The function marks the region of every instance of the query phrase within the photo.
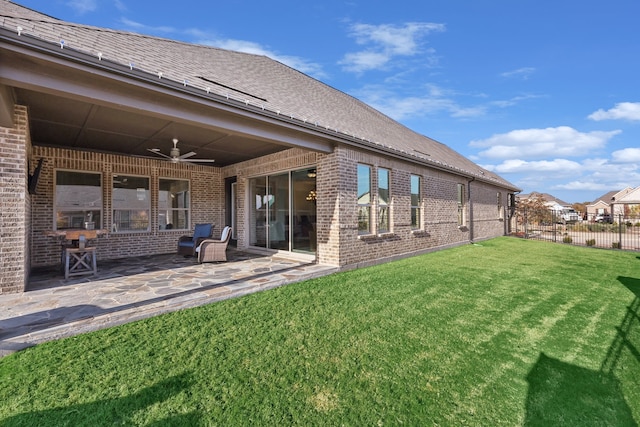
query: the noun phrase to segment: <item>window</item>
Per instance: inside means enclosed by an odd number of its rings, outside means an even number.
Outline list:
[[[378,168],[378,210],[377,232],[382,233],[389,232],[390,228],[390,191],[389,178],[390,174],[388,169]]]
[[[421,180],[420,176],[411,175],[410,180],[411,202],[411,226],[412,230],[416,230],[421,229],[421,207],[420,209],[421,201]]]
[[[503,217],[502,197],[502,193],[501,192],[497,192],[497,214],[499,219],[502,219]]]
[[[147,177],[143,177],[120,175],[114,175],[112,185],[112,206],[113,210],[112,227],[112,232],[139,231],[150,231],[150,189],[149,185],[150,179]]]
[[[357,189],[358,223],[358,234],[370,234],[371,232],[370,222],[371,216],[371,168],[366,165],[359,164],[357,168]]]
[[[102,195],[101,174],[97,173],[68,171],[57,170],[55,177],[55,213],[56,229],[62,229],[79,228],[90,229],[102,227]]]
[[[512,217],[515,211],[516,205],[516,201],[515,194],[511,193],[509,193],[507,194],[508,198],[508,202],[507,200],[509,211],[509,216]]]
[[[465,214],[465,184],[457,184],[457,196],[458,218],[458,225],[461,226],[465,225],[466,221]]]
[[[181,229],[190,229],[189,224],[190,201],[189,190],[189,181],[164,178],[159,179],[158,208],[158,226],[160,230]]]

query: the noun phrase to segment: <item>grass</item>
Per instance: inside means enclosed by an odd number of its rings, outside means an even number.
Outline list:
[[[511,238],[501,238],[377,266],[338,274],[239,298],[41,345],[0,359],[0,425],[94,425],[266,425],[349,425],[606,426],[637,426],[640,416],[640,259],[637,253],[594,249]]]

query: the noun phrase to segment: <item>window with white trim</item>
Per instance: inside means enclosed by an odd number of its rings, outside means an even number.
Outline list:
[[[466,223],[465,204],[466,193],[465,189],[465,185],[458,183],[457,186],[457,199],[458,221],[458,225],[463,227]]]
[[[150,231],[150,212],[151,208],[150,191],[150,178],[128,175],[114,174],[112,182],[112,232],[127,232]]]
[[[166,178],[159,178],[158,206],[158,227],[160,230],[181,229],[190,229],[189,223],[190,213],[190,202],[189,181],[185,180]]]
[[[378,214],[377,219],[377,233],[385,233],[390,231],[390,204],[391,200],[390,187],[390,171],[383,168],[378,168],[378,203],[377,210]]]
[[[421,177],[416,175],[410,175],[411,213],[411,230],[418,230],[422,229],[421,202]]]
[[[358,225],[358,234],[371,234],[371,201],[372,197],[371,190],[371,167],[367,165],[359,164],[357,166],[357,203]]]
[[[501,192],[497,192],[497,214],[498,219],[503,219],[503,213],[502,198],[502,194]]]
[[[101,173],[57,170],[55,174],[55,198],[54,203],[55,229],[69,229],[73,228],[98,229],[102,227],[102,210],[103,204],[102,177]]]

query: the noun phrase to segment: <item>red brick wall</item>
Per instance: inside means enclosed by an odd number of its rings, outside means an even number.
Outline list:
[[[30,141],[27,111],[26,107],[16,106],[14,114],[15,124],[13,128],[6,128],[0,127],[0,272],[0,294],[24,291],[29,275],[28,261],[30,257],[28,252],[29,246],[30,197],[27,186],[28,159],[30,148]]]

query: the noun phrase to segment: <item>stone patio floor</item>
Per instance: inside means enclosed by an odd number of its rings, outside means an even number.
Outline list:
[[[32,272],[26,293],[0,295],[0,357],[40,343],[126,323],[177,310],[199,306],[337,272],[337,267],[321,265],[314,262],[274,255],[265,255],[238,251],[230,247],[227,252],[228,262],[198,264],[195,259],[173,254],[132,258],[110,261],[98,261],[98,274],[73,277],[66,281],[60,269],[51,269]]]

